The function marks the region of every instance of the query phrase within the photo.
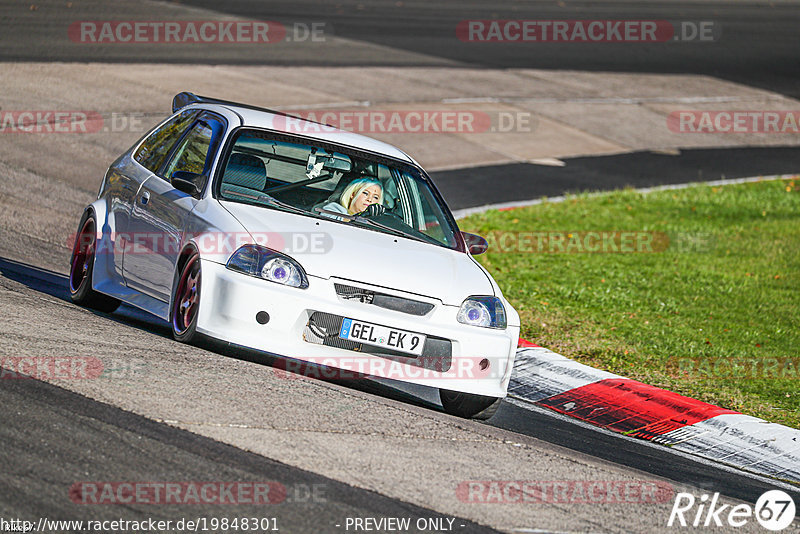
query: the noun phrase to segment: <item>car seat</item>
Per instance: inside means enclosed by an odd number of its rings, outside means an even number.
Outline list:
[[[235,153],[231,155],[222,180],[221,189],[221,193],[238,193],[252,195],[262,195],[267,181],[266,168],[264,162],[258,157],[250,154],[242,153]]]

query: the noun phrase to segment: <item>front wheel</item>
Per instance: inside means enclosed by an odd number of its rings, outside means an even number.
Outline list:
[[[92,288],[93,269],[96,249],[96,220],[94,214],[88,210],[82,217],[79,227],[79,232],[76,237],[71,258],[69,282],[70,297],[74,303],[108,313],[115,311],[120,305],[120,301],[112,297],[99,293]]]
[[[440,389],[439,392],[441,402],[446,413],[460,417],[482,420],[487,420],[495,414],[501,403],[501,398],[458,392],[444,389]]]
[[[201,278],[200,257],[198,252],[193,251],[186,260],[177,278],[178,282],[175,290],[171,312],[171,320],[173,336],[176,340],[186,343],[196,343],[200,341],[200,335],[196,331],[201,292]]]

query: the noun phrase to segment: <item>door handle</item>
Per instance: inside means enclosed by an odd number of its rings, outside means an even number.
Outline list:
[[[148,191],[145,191],[140,198],[140,201],[142,205],[146,205],[149,202],[150,194]]]

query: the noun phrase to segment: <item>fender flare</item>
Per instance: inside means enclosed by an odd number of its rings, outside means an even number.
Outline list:
[[[196,252],[200,254],[198,246],[193,239],[184,243],[184,244],[178,257],[173,274],[172,286],[170,290],[169,309],[168,319],[171,324],[172,322],[175,297],[175,293],[177,285],[177,281],[182,271],[185,264],[192,252]]]
[[[106,279],[110,278],[108,273],[113,271],[113,259],[114,243],[111,239],[111,228],[107,217],[108,211],[106,203],[103,199],[97,199],[86,207],[83,212],[82,217],[87,213],[91,213],[94,215],[96,224],[96,251],[94,257],[93,271],[95,275],[92,280],[92,288],[97,290],[99,283]],[[109,259],[112,264],[110,272],[109,270]]]

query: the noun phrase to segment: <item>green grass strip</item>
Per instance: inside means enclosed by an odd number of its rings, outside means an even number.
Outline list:
[[[522,336],[578,361],[727,408],[798,428],[800,417],[800,178],[714,187],[706,186],[642,193],[630,190],[609,193],[568,196],[565,201],[470,216],[460,221],[461,229],[486,236],[490,243],[489,252],[477,258],[490,271],[522,317]]]

